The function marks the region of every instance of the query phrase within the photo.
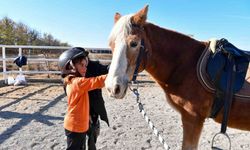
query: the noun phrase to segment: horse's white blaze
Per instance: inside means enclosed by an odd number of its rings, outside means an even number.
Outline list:
[[[121,41],[119,41],[120,43],[116,45],[112,60],[110,67],[108,76],[105,82],[106,88],[110,89],[109,94],[113,97],[118,98],[122,97],[124,92],[125,92],[128,80],[128,78],[126,74],[127,65],[126,52],[126,47],[125,43],[121,43]],[[115,92],[115,88],[118,84],[121,92],[117,93]]]
[[[121,17],[115,25],[111,32],[109,39],[110,42],[114,42],[115,43],[115,47],[113,51],[113,56],[106,81],[105,80],[105,85],[108,90],[110,96],[117,98],[123,98],[125,94],[126,91],[129,78],[126,71],[127,71],[128,61],[127,62],[126,52],[127,48],[126,41],[126,36],[130,33],[131,29],[130,23],[130,19],[132,15],[129,15]],[[119,87],[119,90],[117,90],[117,87]]]

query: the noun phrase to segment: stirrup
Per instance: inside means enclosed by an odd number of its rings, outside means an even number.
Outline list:
[[[220,132],[216,134],[215,134],[212,140],[212,142],[211,149],[214,150],[224,150],[226,149],[222,149],[216,146],[214,146],[215,137],[219,135],[224,135],[228,140],[229,146],[227,150],[231,150],[231,142],[230,138],[227,133],[224,133]]]

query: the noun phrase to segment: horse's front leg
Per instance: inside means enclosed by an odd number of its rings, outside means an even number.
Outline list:
[[[183,137],[182,150],[197,150],[200,136],[205,118],[204,118],[197,116],[186,114],[183,113],[182,115],[183,131]]]

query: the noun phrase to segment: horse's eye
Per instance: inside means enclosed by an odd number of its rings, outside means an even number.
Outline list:
[[[136,47],[138,43],[133,41],[130,43],[130,47],[134,48],[135,47]]]

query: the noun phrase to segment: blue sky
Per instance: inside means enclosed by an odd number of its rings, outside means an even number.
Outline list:
[[[64,42],[68,42],[74,46],[91,47],[98,47],[103,48],[108,47],[108,37],[113,25],[113,18],[116,11],[124,15],[137,12],[140,9],[147,4],[149,4],[148,20],[154,24],[186,34],[190,34],[194,35],[194,38],[200,40],[207,40],[213,37],[218,38],[226,38],[235,45],[241,48],[250,50],[250,1],[246,0],[211,0],[207,1],[189,0],[106,0],[0,0],[0,19],[6,16],[17,22],[22,22],[31,27],[43,33],[50,33],[56,38]]]

